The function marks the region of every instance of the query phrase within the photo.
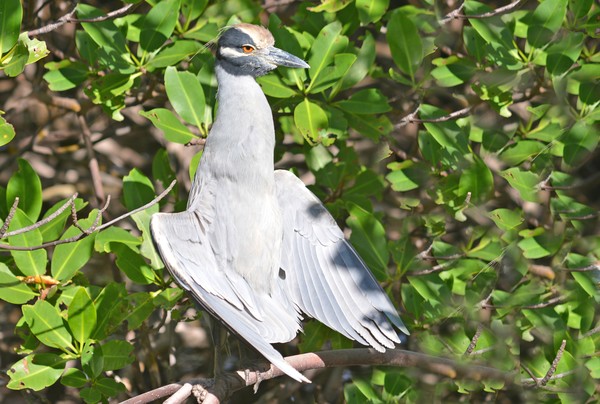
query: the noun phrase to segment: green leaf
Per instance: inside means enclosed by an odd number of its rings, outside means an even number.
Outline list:
[[[26,276],[31,276],[42,275],[46,273],[47,257],[47,253],[45,249],[38,249],[29,251],[11,251],[11,254],[19,270]],[[11,246],[32,247],[42,245],[42,237],[39,229],[32,229],[30,231],[9,237],[9,242]],[[18,208],[10,224],[9,231],[14,231],[32,225],[33,221],[24,213]]]
[[[519,141],[504,149],[500,154],[500,159],[510,166],[516,166],[527,160],[534,158],[546,150],[547,146],[540,142],[532,140],[519,140]]]
[[[320,31],[311,48],[310,55],[308,62],[310,66],[309,73],[311,81],[306,91],[310,92],[317,83],[322,82],[320,76],[326,72],[326,68],[334,62],[335,56],[343,52],[346,48],[348,44],[348,38],[342,35],[342,25],[338,20],[327,25]]]
[[[15,136],[15,132],[14,127],[3,118],[0,115],[0,147],[5,145],[9,143]]]
[[[117,255],[116,265],[133,281],[140,284],[150,284],[154,281],[155,277],[154,271],[146,262],[141,255],[125,245],[116,242],[112,247],[113,252]]]
[[[23,10],[20,0],[2,0],[0,3],[0,56],[9,51],[17,42],[20,32]]]
[[[202,130],[203,126],[202,118],[206,107],[204,93],[197,77],[188,72],[178,72],[175,67],[168,67],[165,72],[165,86],[168,98],[176,112],[180,115],[182,119]]]
[[[7,372],[11,380],[7,385],[7,387],[14,390],[31,389],[35,391],[39,391],[54,384],[60,377],[64,370],[67,361],[58,355],[50,353],[38,353],[29,355],[11,366],[10,370]]]
[[[322,69],[317,77],[312,80],[309,86],[309,93],[318,93],[336,85],[347,72],[356,60],[356,55],[349,53],[342,53],[334,55],[333,64],[327,66]]]
[[[78,270],[82,268],[89,260],[92,256],[94,241],[97,234],[93,233],[75,242],[68,243],[57,245],[52,256],[51,267],[51,273],[54,278],[63,281],[70,280]],[[98,210],[92,210],[88,218],[83,220],[79,220],[79,225],[84,229],[90,229],[98,218],[98,224],[101,224],[101,215]],[[76,236],[82,233],[80,229],[74,226],[70,226],[60,239],[63,240]]]
[[[91,387],[86,387],[82,389],[79,392],[80,397],[88,404],[92,404],[100,402],[102,399],[102,394],[98,389]]]
[[[357,54],[357,58],[345,75],[341,79],[338,85],[334,89],[334,93],[336,93],[340,90],[351,88],[357,84],[365,78],[369,71],[375,65],[375,40],[370,32],[366,30],[364,39],[361,47]]]
[[[133,362],[135,358],[133,353],[134,349],[133,345],[126,341],[118,340],[111,340],[102,345],[102,349],[104,356],[104,363],[103,370],[108,371],[121,369]]]
[[[128,329],[133,330],[139,328],[143,322],[147,319],[154,310],[153,298],[150,293],[141,292],[128,295],[126,299],[129,303],[129,307],[123,320],[128,321]]]
[[[204,46],[200,42],[189,40],[179,40],[167,46],[159,51],[147,64],[148,69],[151,70],[175,65],[186,58],[195,55],[203,50]]]
[[[406,160],[402,162],[396,162],[390,163],[387,167],[392,171],[385,177],[391,184],[392,190],[399,192],[406,192],[418,188],[426,183],[427,179],[426,167],[422,164],[415,163],[411,160]]]
[[[36,221],[41,211],[42,203],[42,189],[41,182],[37,174],[26,160],[19,158],[18,163],[19,169],[10,179],[7,186],[6,195],[6,201],[8,206],[12,206],[15,198],[19,197],[19,207],[32,221]]]
[[[507,180],[512,187],[517,190],[522,198],[527,201],[534,202],[538,202],[538,185],[540,181],[537,175],[531,172],[523,171],[516,167],[513,167],[501,172],[501,176],[506,180]]]
[[[88,342],[85,346],[83,351],[81,355],[81,361],[82,367],[85,373],[90,377],[94,379],[101,375],[103,370],[104,364],[104,359],[103,350],[101,346],[97,344],[92,344]]]
[[[124,284],[109,283],[99,294],[94,301],[97,314],[97,322],[96,327],[91,336],[92,339],[99,340],[105,339],[109,335],[117,328],[121,325],[123,317],[125,316],[126,304],[125,300],[127,293]]]
[[[0,70],[3,70],[6,75],[10,77],[15,77],[22,73],[27,63],[29,56],[29,52],[26,44],[20,36],[17,43],[9,57],[0,65]]]
[[[586,273],[576,272],[572,272],[572,276],[580,287],[591,297],[598,296],[598,289],[596,283],[591,278],[591,276]]]
[[[49,85],[49,88],[53,91],[63,91],[75,88],[84,82],[87,78],[89,73],[88,70],[84,64],[80,62],[68,60],[63,60],[60,62],[53,62],[47,63],[44,67],[49,70],[43,77]]]
[[[81,343],[84,343],[90,336],[96,325],[97,315],[94,304],[87,290],[83,287],[79,287],[68,307],[68,325],[74,338]]]
[[[391,108],[386,97],[377,89],[372,88],[361,90],[351,96],[346,100],[340,101],[336,104],[344,111],[356,114],[377,114],[389,112]]]
[[[474,157],[474,164],[463,171],[460,177],[457,195],[461,197],[470,193],[472,202],[477,202],[486,200],[493,190],[494,181],[492,173],[485,163],[480,158]]]
[[[490,212],[488,215],[494,222],[498,228],[505,231],[509,231],[514,229],[520,226],[524,221],[524,219],[521,212],[508,209],[504,208],[499,208]]]
[[[372,213],[353,203],[349,202],[347,205],[350,215],[347,221],[348,226],[352,229],[352,233],[350,237],[350,241],[370,269],[378,280],[382,281],[388,279],[387,268],[388,270],[389,254],[385,234],[385,230],[382,224]]]
[[[527,32],[527,40],[533,47],[542,48],[548,45],[551,41],[553,36],[561,26],[566,14],[568,0],[545,0],[540,3],[531,16],[527,21],[529,24]]]
[[[33,334],[44,344],[49,347],[57,348],[63,350],[70,349],[74,351],[71,334],[66,329],[63,318],[57,308],[44,300],[39,300],[33,305],[26,305],[22,306],[23,314],[24,318]]]
[[[140,115],[150,119],[154,126],[163,131],[166,140],[177,143],[183,144],[187,144],[198,137],[191,132],[170,110],[163,108],[156,108],[150,111],[139,111]]]
[[[128,175],[123,178],[123,194],[125,205],[130,211],[138,208],[153,200],[155,196],[154,187],[150,179],[138,170],[139,169],[132,169]]]
[[[417,28],[409,16],[401,9],[397,9],[392,13],[388,23],[386,36],[394,62],[402,72],[406,74],[413,80],[417,69],[421,63],[423,56],[423,44]]]
[[[140,245],[142,241],[128,231],[122,228],[112,226],[96,234],[94,248],[97,252],[112,252],[112,247],[113,243],[120,243],[132,247],[136,247]]]
[[[121,31],[112,20],[108,20],[93,22],[85,22],[81,24],[85,31],[96,45],[97,51],[85,56],[87,60],[94,61],[98,61],[110,68],[120,73],[132,73],[135,69],[131,61],[125,38]],[[104,16],[105,12],[89,5],[79,3],[77,6],[77,16],[82,19],[95,18]],[[91,50],[88,44],[87,48]],[[82,47],[85,44],[81,43]]]
[[[118,382],[111,378],[105,377],[101,377],[95,381],[94,386],[97,389],[105,396],[111,397],[116,395],[119,393],[126,391],[126,387],[122,383]]]
[[[279,98],[289,98],[297,95],[296,91],[289,87],[281,78],[281,77],[275,74],[271,74],[265,76],[259,77],[257,80],[265,94],[272,97]]]
[[[182,13],[185,19],[186,23],[187,23],[196,19],[201,15],[208,3],[208,0],[182,0]]]
[[[356,0],[355,5],[358,12],[359,17],[361,24],[366,25],[370,23],[375,23],[380,20],[382,16],[386,13],[389,5],[389,0]]]
[[[142,21],[140,37],[140,48],[146,52],[153,52],[164,44],[173,32],[179,15],[180,0],[163,0],[155,4],[145,16]]]
[[[13,304],[23,304],[39,295],[31,289],[31,288],[19,280],[9,269],[5,264],[0,262],[0,299]]]
[[[81,388],[87,384],[88,380],[84,372],[76,368],[67,368],[63,374],[61,379],[61,383],[65,386],[77,388]]]
[[[389,119],[386,115],[375,116],[371,115],[360,115],[346,112],[344,115],[348,120],[349,125],[362,135],[367,137],[375,141],[379,141],[380,138],[388,134],[392,131],[393,127]]]
[[[321,107],[307,99],[298,104],[294,110],[294,121],[296,126],[300,132],[309,143],[312,144],[319,142],[325,134],[329,124],[328,121],[327,116]]]
[[[436,79],[438,84],[443,87],[451,87],[462,84],[470,80],[476,71],[474,64],[468,60],[460,58],[456,56],[449,56],[451,57],[435,59],[432,63],[437,66],[431,71],[431,75]]]
[[[580,120],[569,130],[561,140],[563,141],[564,145],[563,155],[565,163],[572,167],[576,167],[587,159],[596,149],[599,143],[600,137],[596,128],[589,125],[584,121]]]

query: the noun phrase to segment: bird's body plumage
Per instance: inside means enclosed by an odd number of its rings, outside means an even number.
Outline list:
[[[255,77],[273,69],[275,65],[261,64],[262,59],[252,60],[250,73],[244,70],[243,56],[235,57],[235,43],[266,53],[265,59],[290,56],[273,47],[272,36],[264,28],[243,24],[231,28],[236,31],[221,42],[217,51],[218,111],[190,192],[187,210],[180,213],[154,215],[151,222],[152,235],[165,264],[181,286],[190,292],[201,305],[288,375],[299,381],[309,381],[288,364],[270,343],[291,341],[300,329],[301,314],[315,318],[348,337],[381,351],[400,342],[392,324],[408,334],[393,305],[360,258],[344,238],[342,232],[320,201],[292,173],[273,170],[275,140],[272,114],[268,102]],[[304,67],[300,58],[290,61],[277,59],[278,64],[288,63],[293,67]]]

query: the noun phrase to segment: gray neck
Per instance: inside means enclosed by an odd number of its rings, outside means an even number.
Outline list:
[[[201,194],[203,181],[219,180],[226,178],[234,181],[240,185],[268,190],[274,187],[274,154],[275,138],[272,112],[263,91],[252,76],[232,75],[217,62],[215,69],[218,85],[217,101],[218,105],[215,121],[210,131],[191,191],[189,205]]]

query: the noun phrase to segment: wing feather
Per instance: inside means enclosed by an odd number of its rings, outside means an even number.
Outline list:
[[[299,381],[310,382],[306,378],[287,363],[278,351],[273,348],[270,343],[291,341],[300,329],[299,316],[289,300],[278,290],[271,296],[265,293],[255,294],[242,277],[219,268],[205,230],[197,213],[190,210],[179,213],[171,214],[161,213],[153,215],[150,226],[153,239],[166,266],[181,286],[192,294],[204,309],[219,319],[231,330],[252,346],[277,367],[291,377]]]
[[[277,194],[282,215],[283,235],[282,267],[287,281],[283,283],[293,302],[300,310],[350,338],[381,351],[390,348],[400,341],[392,324],[404,333],[408,333],[391,301],[359,256],[344,238],[343,233],[325,207],[304,185],[296,176],[287,171],[277,170],[275,174]]]

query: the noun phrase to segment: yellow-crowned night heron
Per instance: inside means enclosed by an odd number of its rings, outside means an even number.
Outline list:
[[[295,380],[309,382],[306,378],[287,363],[271,343],[289,342],[301,329],[301,318],[303,314],[318,320],[349,338],[382,352],[400,342],[394,326],[408,334],[394,306],[323,205],[293,173],[274,169],[274,127],[271,109],[264,94],[255,79],[280,66],[299,68],[309,68],[304,61],[275,47],[273,37],[267,29],[249,24],[238,24],[224,31],[218,39],[215,68],[218,84],[218,111],[192,186],[186,211],[172,214],[160,213],[152,216],[151,227],[153,239],[166,266],[181,286],[191,293],[200,305],[263,355],[273,364]]]

